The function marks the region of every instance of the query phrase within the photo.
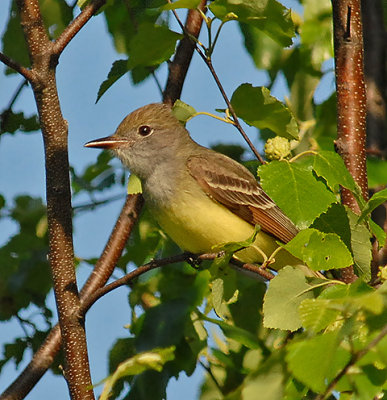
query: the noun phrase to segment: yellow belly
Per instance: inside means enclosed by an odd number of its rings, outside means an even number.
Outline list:
[[[200,192],[184,191],[179,191],[179,201],[169,202],[167,206],[151,208],[152,213],[161,227],[174,242],[184,250],[194,253],[204,253],[213,251],[214,246],[230,242],[236,242],[246,240],[254,234],[254,227],[226,208],[213,200],[200,190]],[[273,238],[263,232],[259,232],[253,245],[246,249],[239,251],[236,255],[242,262],[257,263],[263,263],[262,251],[268,258],[278,246]],[[282,249],[276,257],[277,262],[273,266],[277,267],[292,263],[292,257]]]

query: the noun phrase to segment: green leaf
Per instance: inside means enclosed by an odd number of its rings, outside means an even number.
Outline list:
[[[348,216],[345,208],[342,204],[334,203],[328,208],[328,210],[319,216],[313,223],[311,227],[316,229],[322,232],[329,233],[336,233],[341,239],[349,249],[352,249],[351,244],[351,230]]]
[[[197,8],[200,2],[200,0],[177,0],[177,1],[167,4],[161,7],[162,10],[169,10],[182,8],[193,9]]]
[[[295,34],[295,29],[291,17],[290,11],[277,1],[273,0],[215,0],[209,7],[216,17],[224,21],[229,19],[230,12],[234,14],[238,17],[238,21],[249,24],[261,30],[284,47],[292,45],[292,38]]]
[[[339,346],[339,338],[337,332],[327,332],[321,335],[296,343],[292,343],[287,346],[287,355],[286,359],[290,370],[298,380],[304,383],[314,391],[320,393],[325,389],[330,381],[336,374],[349,360],[350,354]]]
[[[246,48],[253,60],[257,68],[266,70],[270,75],[273,81],[277,71],[280,67],[284,51],[282,46],[257,28],[251,25],[243,23],[238,24],[244,37],[244,43]]]
[[[131,174],[128,181],[127,192],[129,194],[137,194],[142,193],[142,186],[141,181],[136,175],[132,174]]]
[[[178,99],[174,104],[173,107],[172,111],[174,115],[180,122],[184,123],[188,122],[186,121],[196,114],[196,110],[191,106],[185,103]]]
[[[269,287],[265,295],[263,308],[264,318],[264,327],[269,328],[281,329],[295,331],[301,327],[301,322],[299,314],[299,306],[303,300],[313,297],[312,287],[306,281],[304,274],[300,271],[289,266],[286,266],[278,272],[277,276],[270,281]]]
[[[309,226],[317,216],[326,211],[329,206],[336,201],[336,196],[326,188],[322,182],[317,180],[313,174],[308,168],[283,160],[281,161],[273,161],[259,167],[260,183],[265,191],[297,226],[298,228],[303,229]]]
[[[340,314],[340,309],[335,308],[329,300],[319,299],[305,299],[301,304],[299,308],[300,317],[304,328],[316,333],[317,333],[326,328],[335,321]]]
[[[100,397],[101,400],[107,400],[114,384],[121,378],[131,375],[137,375],[149,369],[160,371],[165,363],[174,359],[174,354],[175,346],[162,349],[155,349],[151,351],[141,353],[134,356],[119,365],[115,372],[107,378],[106,377],[104,387]]]
[[[373,314],[380,315],[385,310],[383,296],[384,295],[382,290],[376,290],[365,283],[362,279],[358,279],[357,281],[351,284],[330,286],[320,294],[319,299],[330,300],[329,306],[335,309],[335,307],[341,311],[343,310],[347,313],[357,313],[366,310]]]
[[[290,89],[290,100],[289,102],[291,110],[294,114],[298,121],[308,121],[314,119],[314,105],[312,100],[317,86],[320,82],[322,74],[320,68],[318,70],[311,65],[310,52],[304,46],[301,48],[293,48],[291,54],[287,59],[283,67],[283,72],[287,79]]]
[[[165,347],[177,345],[183,336],[185,323],[190,319],[191,306],[185,299],[176,299],[172,300],[169,300],[147,310],[143,323],[141,327],[141,331],[137,334],[136,343],[136,351],[144,351],[151,350],[156,347]]]
[[[138,31],[139,26],[144,23],[154,24],[159,17],[161,12],[159,7],[166,2],[162,0],[150,0],[146,1],[142,0],[132,0],[128,3],[120,0],[109,0],[104,10],[103,14],[106,18],[107,26],[114,42],[117,52],[129,55],[130,43],[133,37]]]
[[[97,103],[104,93],[120,78],[127,73],[130,69],[128,65],[128,60],[118,60],[113,63],[106,80],[101,84],[99,89],[98,92],[96,102]]]
[[[40,9],[44,23],[48,30],[50,37],[54,39],[58,38],[59,36],[68,25],[73,18],[73,11],[72,7],[68,5],[65,1],[59,0],[39,0]]]
[[[366,280],[370,280],[371,247],[370,234],[365,223],[357,224],[358,216],[351,211],[340,204],[332,204],[326,213],[319,216],[314,222],[312,227],[326,233],[336,233],[350,250],[352,254],[356,269],[359,276]]]
[[[371,231],[373,235],[374,235],[378,242],[378,246],[380,250],[384,245],[386,241],[387,237],[387,235],[385,231],[377,224],[371,219],[369,221]]]
[[[354,192],[358,189],[353,178],[345,166],[343,161],[341,157],[336,153],[332,151],[319,151],[314,157],[313,168],[317,175],[324,178],[332,191],[338,191],[340,185]]]
[[[380,205],[387,201],[387,188],[375,193],[369,200],[366,204],[362,211],[361,215],[359,218],[359,222],[363,221],[366,217],[369,214],[376,208]]]
[[[30,61],[24,36],[21,25],[20,17],[17,8],[16,1],[13,1],[11,11],[10,9],[10,14],[5,32],[2,38],[2,52],[12,59],[16,61],[22,65],[26,67],[30,67]],[[17,73],[12,69],[8,68],[6,71],[7,74],[12,73]]]
[[[368,185],[371,189],[379,186],[387,185],[387,161],[374,158],[367,158],[367,167]]]
[[[44,310],[45,306],[45,298],[52,285],[47,258],[48,246],[47,232],[41,237],[37,236],[37,227],[46,213],[45,207],[40,199],[27,196],[20,196],[15,199],[15,205],[8,215],[19,225],[18,233],[11,237],[5,245],[0,248],[0,277],[0,320],[6,320],[17,314],[21,309],[33,304]]]
[[[283,246],[286,250],[296,257],[304,261],[311,269],[316,271],[321,270],[337,269],[346,267],[352,265],[353,261],[350,251],[338,236],[334,233],[324,233],[312,228],[311,228],[300,231],[290,242]]]
[[[358,276],[367,281],[371,278],[371,270],[372,250],[371,235],[365,223],[358,223],[358,215],[354,213],[349,209],[347,209],[351,230],[351,245],[354,262],[355,270]]]
[[[250,84],[246,83],[239,86],[232,95],[231,103],[237,115],[241,118],[248,124],[256,127],[262,129],[268,128],[278,135],[291,139],[298,139],[298,128],[296,120],[288,108],[281,102],[272,96],[267,88],[263,87],[254,87]]]
[[[301,41],[305,47],[309,47],[311,50],[310,58],[315,68],[320,69],[323,62],[333,57],[332,35],[332,9],[330,1],[310,0],[303,0],[304,10],[304,22],[301,27],[300,30]]]
[[[183,35],[172,31],[164,26],[154,25],[150,23],[144,23],[139,26],[138,32],[134,35],[129,44],[129,57],[128,68],[131,69],[138,66],[155,66],[169,59],[175,51],[176,41],[182,38]]]
[[[225,336],[238,342],[242,344],[251,349],[255,349],[260,348],[260,343],[258,337],[250,332],[246,330],[225,322],[220,320],[217,320],[213,318],[210,318],[198,312],[199,318],[205,321],[213,323],[219,326],[222,330]]]
[[[37,115],[33,115],[30,117],[25,117],[23,112],[14,113],[12,110],[10,110],[2,115],[1,132],[14,133],[17,131],[28,132],[36,131],[40,129],[39,121]]]
[[[243,384],[241,399],[248,400],[258,400],[257,394],[259,394],[259,400],[283,400],[283,387],[284,375],[283,366],[279,363],[274,363],[271,365],[267,362],[258,372],[248,375]]]
[[[310,133],[317,143],[320,148],[326,150],[334,151],[334,141],[337,135],[337,120],[336,105],[337,101],[335,92],[329,98],[322,103],[315,106],[315,123],[313,127],[310,131]]]

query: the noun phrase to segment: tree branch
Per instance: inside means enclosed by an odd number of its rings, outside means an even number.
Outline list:
[[[223,87],[214,69],[212,64],[211,57],[204,54],[198,46],[196,42],[192,36],[190,36],[190,33],[182,23],[180,19],[175,10],[172,10],[175,17],[180,26],[184,33],[186,38],[190,40],[193,44],[195,49],[203,60],[209,69],[226,103],[230,113],[232,115],[234,124],[245,140],[255,156],[263,165],[265,162],[249,138],[240,124],[239,120]]]
[[[87,300],[89,295],[101,287],[105,285],[112,273],[116,264],[120,257],[143,205],[143,199],[141,195],[128,195],[123,207],[101,256],[97,262],[94,269],[80,293],[81,301],[81,305]],[[58,323],[51,331],[39,349],[34,355],[31,361],[18,377],[6,390],[0,397],[1,400],[20,400],[25,398],[51,365],[61,346],[61,336]]]
[[[363,45],[360,0],[332,0],[333,13],[335,63],[337,98],[338,132],[336,143],[337,149],[350,173],[361,188],[364,199],[368,198],[365,143],[366,135],[366,97],[363,66]],[[353,195],[349,190],[342,188],[342,203],[350,207],[355,213],[360,214],[360,209]],[[353,271],[353,267],[341,270],[341,279],[348,284],[357,278]]]
[[[84,322],[77,317],[77,313],[80,308],[80,302],[75,273],[72,233],[72,218],[67,139],[68,134],[67,123],[62,116],[57,92],[55,70],[57,63],[57,58],[52,50],[53,46],[47,35],[40,11],[38,0],[16,0],[31,62],[31,69],[37,78],[31,81],[37,106],[43,136],[45,156],[47,213],[49,242],[49,259],[59,320],[63,341],[63,347],[65,359],[65,376],[72,400],[94,400],[90,374]]]
[[[380,333],[365,347],[356,353],[352,355],[351,359],[348,362],[340,372],[331,382],[326,389],[323,394],[318,395],[314,400],[323,400],[327,398],[331,393],[334,389],[334,388],[340,380],[340,379],[346,375],[349,369],[353,366],[373,348],[387,335],[387,324],[382,329]]]
[[[53,46],[53,53],[58,56],[62,53],[65,48],[73,38],[80,30],[90,19],[106,2],[106,0],[94,0],[87,5],[82,11],[65,29],[54,43]]]
[[[90,294],[83,303],[82,308],[82,315],[84,315],[91,306],[100,298],[114,290],[129,283],[141,275],[153,269],[180,262],[186,262],[190,264],[196,264],[206,260],[213,260],[223,255],[223,252],[217,253],[193,254],[185,252],[183,253],[161,259],[153,260],[139,267],[117,280],[105,286],[90,292]],[[274,278],[274,275],[267,270],[256,265],[244,263],[234,258],[231,258],[230,263],[248,272],[252,272],[264,278],[269,280]]]
[[[169,74],[164,93],[164,103],[171,105],[180,97],[185,79],[196,45],[196,44],[190,37],[198,38],[202,25],[203,19],[199,11],[196,9],[194,10],[189,10],[187,16],[186,23],[184,29],[184,31],[191,36],[185,35],[184,37],[179,43],[174,59],[169,66]],[[205,10],[206,0],[202,0],[197,8],[203,11]]]
[[[1,52],[0,53],[0,61],[4,63],[5,65],[14,70],[23,76],[26,80],[31,81],[35,78],[34,74],[30,69],[26,68],[10,58]]]
[[[5,128],[8,122],[9,117],[12,111],[12,108],[15,102],[21,93],[23,89],[27,84],[28,81],[24,78],[17,88],[8,105],[4,111],[0,114],[0,134],[1,136],[5,132]]]

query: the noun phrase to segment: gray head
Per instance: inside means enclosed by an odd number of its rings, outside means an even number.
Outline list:
[[[125,118],[118,127],[115,133],[111,136],[91,141],[85,144],[86,147],[91,147],[109,149],[113,151],[130,170],[144,180],[161,164],[173,158],[177,157],[182,153],[186,154],[185,148],[189,148],[194,143],[189,136],[188,132],[174,116],[169,106],[159,103],[153,103],[140,108],[134,111]]]

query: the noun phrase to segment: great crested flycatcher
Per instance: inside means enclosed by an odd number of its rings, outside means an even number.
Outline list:
[[[262,251],[268,258],[278,246],[276,240],[286,243],[296,235],[298,230],[262,189],[252,174],[242,165],[224,155],[201,146],[192,140],[188,132],[174,116],[169,106],[157,103],[145,106],[134,111],[123,120],[113,135],[88,142],[85,146],[112,150],[129,170],[140,178],[146,203],[157,222],[176,244],[184,250],[194,253],[212,252],[215,245],[246,240],[253,235],[255,224],[261,227],[253,244],[235,254],[243,262],[263,262]],[[288,264],[300,263],[283,249],[276,254],[273,267],[278,268]]]

